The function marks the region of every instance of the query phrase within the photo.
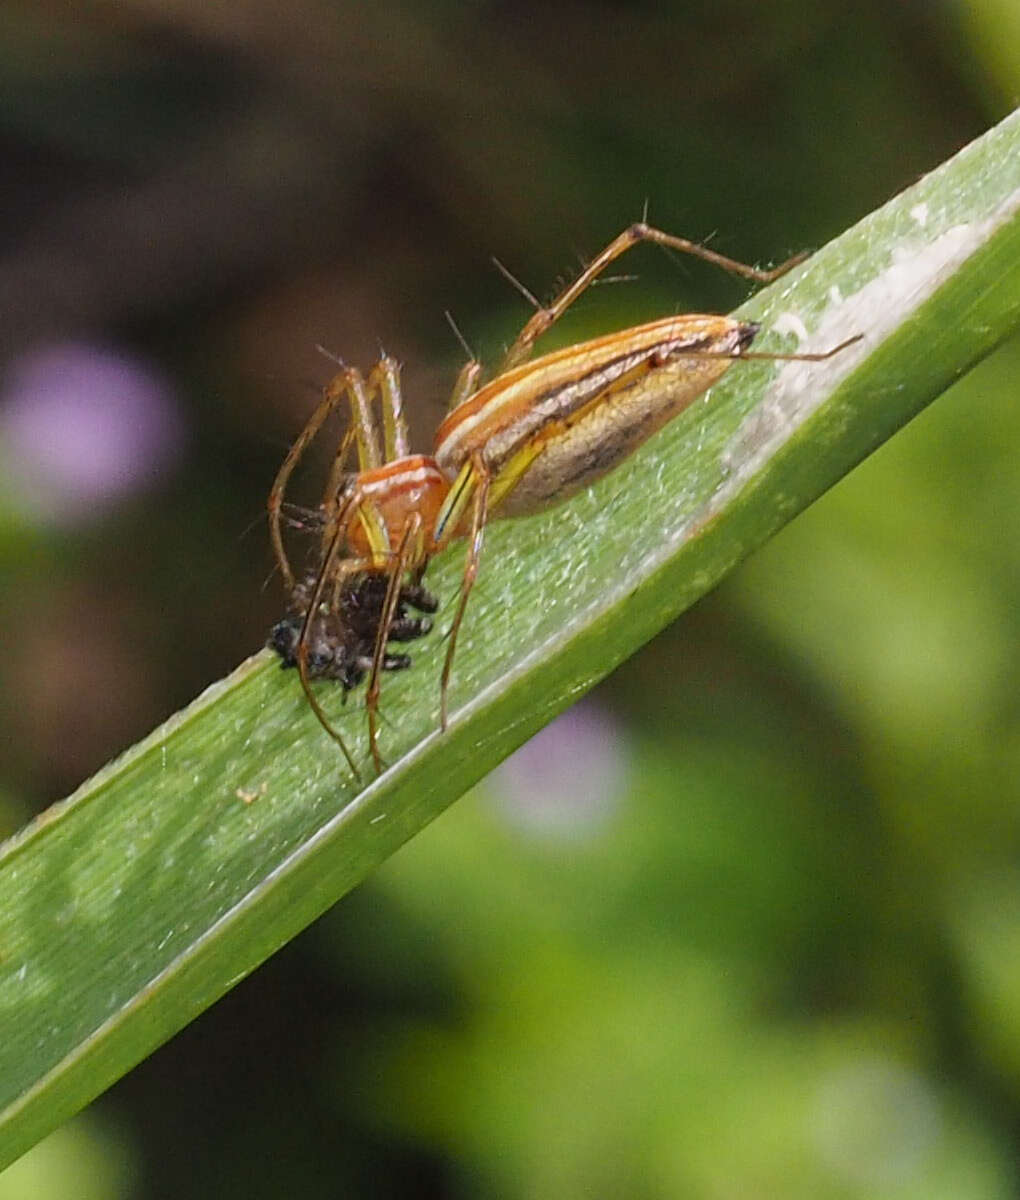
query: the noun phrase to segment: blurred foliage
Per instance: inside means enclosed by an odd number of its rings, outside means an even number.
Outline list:
[[[543,747],[543,771],[503,776],[446,815],[368,884],[68,1127],[0,1178],[0,1200],[68,1192],[59,1179],[88,1176],[96,1197],[335,1195],[1009,1197],[1020,1182],[1020,831],[1016,816],[1020,767],[1017,344],[990,359],[595,694],[618,729],[621,780],[608,811],[549,830],[528,815],[558,803],[557,755],[574,774],[587,753],[564,729]],[[37,348],[66,343],[112,348],[168,378],[188,435],[175,471],[61,520],[40,520],[12,484],[17,456],[0,443],[0,616],[8,633],[0,681],[0,829],[12,829],[257,646],[280,606],[260,517],[266,484],[327,372],[316,341],[364,364],[384,345],[401,357],[420,444],[436,421],[460,355],[441,315],[446,308],[489,359],[524,320],[521,301],[487,265],[491,253],[543,295],[649,203],[656,222],[747,259],[774,259],[833,234],[983,130],[1015,96],[1020,34],[1010,5],[749,4],[402,5],[106,2],[4,7],[0,131],[6,161],[0,293],[6,378]],[[562,340],[677,308],[727,309],[744,290],[700,268],[647,255],[634,265],[641,282],[597,289],[557,334]]]

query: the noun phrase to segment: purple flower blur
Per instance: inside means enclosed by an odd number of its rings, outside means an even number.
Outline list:
[[[65,343],[31,351],[11,364],[0,398],[0,446],[12,502],[30,519],[68,525],[89,521],[123,497],[142,491],[163,476],[179,457],[183,441],[183,421],[168,385],[157,373],[140,362],[109,349],[83,343]]]
[[[487,782],[497,799],[501,812],[512,824],[533,834],[555,837],[586,836],[600,831],[619,804],[629,779],[628,755],[618,726],[604,709],[591,700],[582,700],[540,731],[491,774]]]

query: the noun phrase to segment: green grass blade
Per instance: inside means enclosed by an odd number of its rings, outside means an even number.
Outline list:
[[[714,585],[725,573],[947,387],[1020,324],[1020,115],[1015,114],[944,166],[856,226],[747,305],[743,313],[765,323],[756,349],[796,350],[795,332],[811,329],[810,348],[822,348],[860,331],[867,339],[824,365],[738,363],[719,386],[596,488],[542,518],[495,524],[488,532],[481,575],[464,626],[452,693],[451,730],[436,732],[441,639],[415,647],[415,670],[386,679],[382,741],[391,769],[359,791],[308,709],[293,673],[282,674],[268,653],[258,654],[0,850],[0,1168],[73,1113],[237,982],[354,885],[515,747]],[[363,714],[327,688],[323,699],[364,762]],[[456,549],[441,560],[430,581],[450,612],[463,560]]]

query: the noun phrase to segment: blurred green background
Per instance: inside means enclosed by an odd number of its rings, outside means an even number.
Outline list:
[[[978,1198],[1020,1196],[1020,629],[1020,343],[1002,348],[684,618],[393,859],[382,871],[88,1110],[0,1176],[0,1200],[275,1196]],[[261,512],[270,479],[330,371],[317,342],[364,366],[384,347],[400,358],[418,446],[426,447],[462,357],[443,310],[490,362],[528,313],[488,261],[492,254],[544,296],[649,204],[653,222],[749,261],[775,261],[837,233],[1001,118],[1020,91],[1020,13],[1013,0],[934,3],[499,4],[113,0],[0,7],[0,131],[4,160],[0,268],[0,621],[0,835],[10,832],[257,648],[282,607]],[[553,336],[563,342],[673,310],[732,308],[747,289],[701,266],[643,250],[620,268],[641,278],[595,289]]]

